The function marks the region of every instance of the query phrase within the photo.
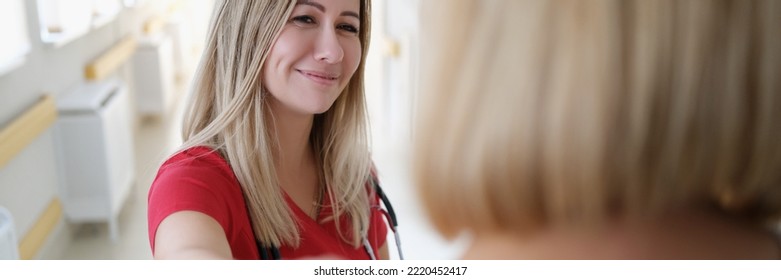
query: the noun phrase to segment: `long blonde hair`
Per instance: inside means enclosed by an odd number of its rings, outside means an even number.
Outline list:
[[[422,86],[420,120],[415,139],[415,175],[425,205],[438,230],[450,238],[464,230],[523,232],[557,224],[596,224],[610,217],[627,218],[655,215],[670,209],[700,203],[757,223],[777,223],[781,212],[781,16],[781,1],[672,1],[620,0],[574,1],[467,0],[449,1],[424,0]]]
[[[196,146],[208,146],[219,152],[228,162],[241,185],[256,238],[268,246],[299,245],[299,236],[296,221],[279,188],[273,158],[276,145],[272,136],[273,121],[266,103],[268,94],[263,85],[261,70],[272,46],[291,14],[297,1],[237,1],[223,0],[216,4],[203,54],[197,70],[191,98],[184,122],[182,150]],[[316,116],[310,137],[330,195],[335,218],[349,217],[353,231],[341,236],[357,247],[369,227],[369,203],[366,184],[371,166],[368,143],[363,71],[369,42],[370,0],[361,0],[359,37],[363,48],[361,63],[345,89],[327,112]]]

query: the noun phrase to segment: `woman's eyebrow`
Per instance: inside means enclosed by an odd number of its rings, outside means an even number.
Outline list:
[[[304,0],[297,2],[296,6],[297,5],[308,5],[316,8],[322,12],[324,13],[326,11],[325,7],[321,4],[314,1],[308,0]],[[360,20],[360,16],[356,12],[352,11],[345,11],[340,14],[340,16],[350,16]]]

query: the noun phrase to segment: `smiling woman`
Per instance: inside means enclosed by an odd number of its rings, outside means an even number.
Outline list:
[[[282,257],[291,259],[321,257],[351,259],[388,258],[385,240],[387,231],[378,197],[371,185],[373,165],[369,153],[363,75],[368,39],[370,5],[368,0],[222,1],[217,4],[203,56],[200,63],[183,131],[184,145],[162,165],[150,190],[148,216],[150,244],[156,259],[216,258],[253,259]]]

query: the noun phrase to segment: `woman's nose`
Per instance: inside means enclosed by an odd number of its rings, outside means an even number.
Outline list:
[[[344,56],[344,51],[341,45],[336,31],[330,28],[324,28],[317,40],[315,50],[314,56],[315,60],[323,62],[329,64],[333,64],[341,62]]]

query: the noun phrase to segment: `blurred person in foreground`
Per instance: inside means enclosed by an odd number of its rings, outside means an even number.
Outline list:
[[[421,104],[415,142],[415,177],[429,216],[441,234],[450,239],[465,233],[473,238],[463,257],[471,259],[781,259],[778,225],[781,212],[781,1],[614,1],[424,0]]]

